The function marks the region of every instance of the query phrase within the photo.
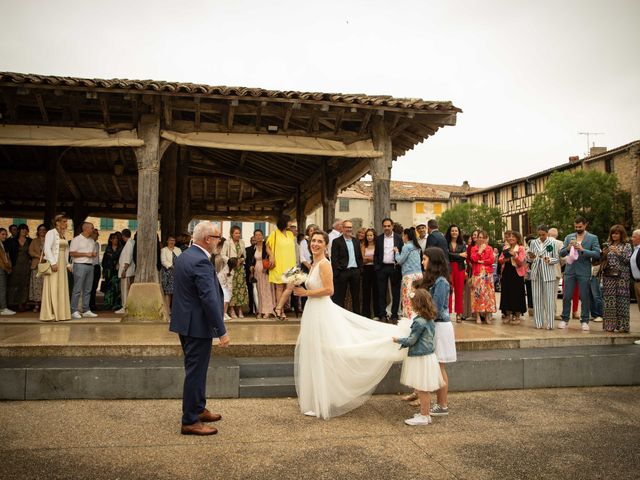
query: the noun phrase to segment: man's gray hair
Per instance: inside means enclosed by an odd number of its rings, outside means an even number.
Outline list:
[[[194,228],[192,238],[194,242],[199,241],[204,241],[208,235],[214,235],[215,227],[213,223],[209,221],[202,221],[197,224]]]
[[[549,228],[548,233],[549,236],[553,238],[557,238],[558,234],[558,232],[557,228],[553,227],[551,228]]]
[[[632,236],[640,236],[640,229],[637,229],[632,232]]]
[[[343,220],[338,218],[336,218],[333,223],[333,228],[334,228],[340,224],[344,223],[343,222]]]

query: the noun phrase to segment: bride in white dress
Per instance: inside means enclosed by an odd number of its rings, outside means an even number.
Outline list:
[[[321,231],[313,234],[310,240],[310,248],[313,255],[313,265],[306,281],[306,288],[298,287],[294,289],[295,295],[308,297],[301,321],[301,327],[295,351],[295,381],[301,413],[326,419],[341,415],[365,403],[394,362],[402,361],[407,349],[401,349],[392,341],[392,337],[408,336],[409,327],[382,323],[365,318],[348,311],[333,303],[330,297],[333,293],[333,274],[330,262],[326,258],[325,254],[328,243],[328,235]]]

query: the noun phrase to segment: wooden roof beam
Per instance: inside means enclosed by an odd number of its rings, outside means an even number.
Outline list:
[[[35,96],[37,101],[38,107],[39,107],[42,118],[42,119],[45,123],[49,123],[49,120],[46,108],[45,107],[43,99],[42,94],[38,93]]]
[[[108,104],[107,100],[106,95],[102,94],[104,95],[100,95],[99,100],[100,104],[100,108],[102,112],[104,126],[107,128],[110,126],[110,120]]]
[[[367,130],[368,125],[372,116],[372,110],[368,110],[365,114],[360,127],[359,132],[360,135],[363,135]]]
[[[262,112],[264,107],[266,107],[267,103],[268,102],[260,102],[256,108],[256,117],[255,126],[256,132],[259,132],[261,128]]]
[[[61,165],[59,164],[58,168],[58,172],[63,182],[69,190],[74,198],[74,199],[78,200],[82,199],[82,195],[80,190],[73,180]]]
[[[3,88],[2,93],[4,101],[7,107],[7,113],[10,121],[17,121],[16,111],[16,107],[15,92],[11,92]]]
[[[226,124],[228,129],[231,130],[233,127],[235,111],[236,107],[238,107],[239,103],[240,102],[237,99],[231,100],[228,106]]]
[[[315,108],[309,120],[309,122],[307,128],[307,132],[312,133],[317,133],[319,129],[319,118],[320,110],[319,108]]]
[[[172,101],[171,97],[167,96],[163,98],[163,113],[165,126],[170,128],[172,124],[172,119],[173,115],[172,108]]]
[[[200,97],[196,97],[194,100],[195,106],[195,130],[198,131],[200,130],[201,118],[201,106]]]
[[[289,125],[293,111],[293,109],[296,104],[292,103],[289,103],[284,105],[284,109],[283,130],[287,131],[289,127]]]

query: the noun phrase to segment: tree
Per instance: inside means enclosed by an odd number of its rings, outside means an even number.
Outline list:
[[[469,203],[461,203],[445,211],[442,215],[438,217],[439,229],[444,233],[452,223],[458,225],[462,232],[470,234],[476,229],[481,229],[488,232],[490,243],[494,244],[497,240],[501,239],[502,234],[505,224],[499,208],[495,207],[489,207],[485,205],[477,205]]]
[[[574,231],[574,221],[576,216],[580,215],[585,217],[589,223],[588,230],[598,236],[602,241],[607,238],[610,227],[615,224],[622,224],[628,229],[630,225],[630,195],[621,189],[617,176],[593,170],[578,170],[571,172],[555,172],[551,174],[543,192],[535,197],[531,210],[531,217],[535,225],[542,224],[559,229],[559,239]]]

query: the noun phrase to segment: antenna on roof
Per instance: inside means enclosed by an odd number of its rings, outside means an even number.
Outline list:
[[[584,156],[589,156],[590,149],[591,147],[590,140],[590,136],[595,135],[602,135],[605,133],[603,132],[578,132],[578,134],[582,135],[586,135],[587,139],[587,150]],[[595,146],[595,145],[596,144],[592,145]]]

